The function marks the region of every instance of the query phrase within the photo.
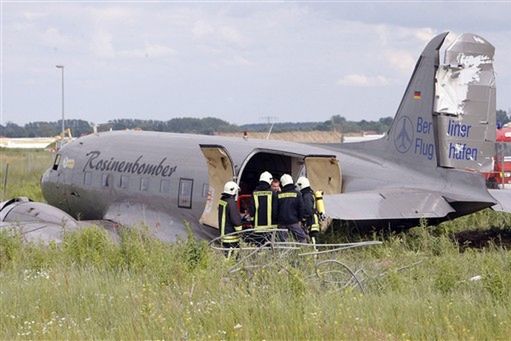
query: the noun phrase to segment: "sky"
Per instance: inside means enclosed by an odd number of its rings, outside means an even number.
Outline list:
[[[55,65],[64,65],[65,117],[99,123],[120,118],[167,120],[178,117],[217,117],[234,124],[266,122],[268,116],[277,122],[326,121],[333,115],[341,115],[350,120],[377,120],[382,117],[394,116],[418,56],[429,40],[440,32],[451,31],[453,37],[464,32],[478,33],[496,47],[495,63],[497,90],[497,109],[511,109],[511,5],[509,1],[487,2],[440,2],[211,2],[43,2],[11,2],[1,0],[1,84],[0,123],[13,122],[19,124],[36,121],[55,121],[61,118],[62,70]]]

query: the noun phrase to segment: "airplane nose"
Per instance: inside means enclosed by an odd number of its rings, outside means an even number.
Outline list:
[[[40,181],[40,185],[42,193],[44,198],[48,201],[49,189],[49,185],[51,182],[51,169],[49,169],[45,171],[41,177]]]

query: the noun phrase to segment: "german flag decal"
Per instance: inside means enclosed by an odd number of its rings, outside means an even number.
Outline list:
[[[414,99],[417,99],[415,100],[421,99],[421,92],[419,91],[415,91],[414,94]]]

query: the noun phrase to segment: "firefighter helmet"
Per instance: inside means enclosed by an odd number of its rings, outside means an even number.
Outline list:
[[[239,186],[233,181],[229,181],[224,185],[224,189],[223,193],[231,195],[235,195],[239,189]]]
[[[293,180],[291,176],[289,174],[285,174],[281,176],[280,181],[283,187],[284,187],[290,184],[293,184]]]
[[[262,173],[261,174],[259,180],[259,181],[263,181],[266,182],[271,185],[271,183],[273,178],[271,173],[267,171],[266,171]]]
[[[296,183],[298,188],[300,191],[306,188],[310,187],[310,183],[308,179],[306,177],[302,176],[298,178],[297,183]]]

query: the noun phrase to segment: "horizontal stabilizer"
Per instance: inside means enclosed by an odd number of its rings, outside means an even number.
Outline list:
[[[496,211],[505,212],[511,213],[511,190],[501,189],[489,189],[490,194],[496,199],[497,203],[493,206],[491,208]]]
[[[326,214],[333,219],[348,220],[376,220],[381,219],[432,218],[444,217],[448,214],[455,211],[451,205],[437,192],[430,192],[418,190],[398,189],[386,189],[381,191],[373,191],[353,192],[329,195],[324,195]]]

